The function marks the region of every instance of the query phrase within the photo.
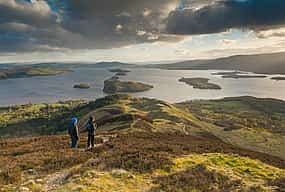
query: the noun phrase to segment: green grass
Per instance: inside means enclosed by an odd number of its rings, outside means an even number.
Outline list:
[[[285,171],[269,165],[260,162],[260,161],[236,155],[227,155],[219,153],[208,153],[206,154],[193,154],[173,159],[173,164],[168,166],[163,169],[158,169],[150,173],[134,173],[123,170],[114,169],[109,171],[103,171],[89,170],[79,177],[77,176],[71,178],[62,186],[57,191],[96,191],[101,192],[114,191],[118,190],[127,192],[132,191],[147,191],[151,192],[162,191],[190,192],[213,190],[215,185],[215,190],[223,191],[230,190],[230,191],[239,189],[243,191],[249,191],[254,189],[258,191],[272,191],[272,187],[268,181],[274,181],[285,176]]]
[[[285,171],[268,165],[252,159],[235,155],[229,155],[218,153],[208,153],[206,154],[193,154],[175,159],[173,160],[174,164],[169,168],[169,171],[158,170],[156,174],[157,176],[153,182],[159,185],[151,189],[152,192],[164,191],[169,192],[175,191],[175,192],[198,191],[234,191],[238,190],[243,191],[273,191],[272,185],[267,181],[275,181],[284,177]]]
[[[68,182],[64,185],[55,191],[61,192],[70,191],[90,191],[105,192],[116,191],[133,192],[137,192],[148,191],[153,185],[149,177],[144,176],[130,173],[125,175],[119,176],[113,174],[116,170],[109,172],[96,172],[92,171],[86,172],[86,174],[79,178],[75,178]]]
[[[82,101],[70,101],[66,102],[63,102],[51,104],[30,104],[26,105],[9,107],[0,109],[0,132],[1,136],[27,136],[31,135],[54,134],[60,132],[67,130],[66,129],[67,122],[73,114],[81,114],[77,112],[83,110],[85,103]]]
[[[238,98],[227,98],[222,100],[196,101],[183,103],[178,105],[183,108],[186,108],[190,111],[195,114],[203,120],[223,127],[229,130],[247,128],[266,130],[273,133],[276,133],[285,135],[285,102],[283,101],[271,99],[259,99],[251,97],[240,97]]]
[[[227,98],[219,100],[199,100],[181,103],[176,105],[179,108],[185,110],[194,115],[201,121],[212,124],[214,126],[208,126],[208,131],[223,140],[234,145],[253,150],[267,153],[285,159],[285,150],[283,146],[285,145],[285,102],[280,100],[270,99],[260,99],[252,97],[237,97],[235,98]]]
[[[255,118],[258,122],[267,115],[272,114],[283,115],[283,102],[275,100],[262,100],[251,98],[233,98],[220,101],[196,101],[173,105],[159,100],[144,98],[134,98],[127,95],[112,95],[87,103],[82,101],[18,106],[0,109],[1,125],[0,131],[13,134],[15,130],[13,128],[24,128],[27,134],[40,134],[50,130],[59,133],[65,130],[73,113],[80,118],[80,126],[92,115],[95,115],[101,131],[97,134],[106,134],[114,136],[111,140],[101,146],[96,148],[95,152],[86,152],[82,150],[70,150],[68,136],[54,136],[30,138],[0,139],[0,146],[0,167],[4,167],[0,175],[0,183],[9,184],[13,187],[19,183],[23,183],[21,176],[24,172],[24,180],[28,179],[27,170],[31,169],[35,170],[40,178],[44,179],[57,171],[61,172],[83,166],[82,171],[71,174],[58,189],[58,191],[137,191],[146,191],[150,192],[165,191],[187,192],[192,191],[212,191],[214,186],[221,191],[232,191],[242,187],[240,191],[247,191],[251,188],[257,191],[271,191],[273,185],[282,186],[282,180],[285,176],[282,159],[267,154],[273,154],[281,158],[284,153],[282,136],[269,129],[248,126],[240,120],[248,118]],[[226,125],[231,125],[226,120],[231,117],[234,123],[238,123],[242,128],[224,131],[224,127],[212,125],[224,115],[229,115],[224,117]],[[84,148],[86,144],[86,135],[82,133],[79,147]],[[42,183],[37,182],[33,185],[28,187],[36,191],[41,187]],[[42,132],[38,132],[40,125],[50,126]],[[91,159],[95,160],[90,164],[86,163]],[[274,121],[282,123],[282,118]],[[118,175],[118,168],[123,174]],[[254,151],[262,151],[266,153],[259,153]],[[12,189],[7,185],[7,190]],[[245,150],[249,148],[253,151]]]
[[[197,154],[187,156],[180,158],[174,160],[175,164],[173,168],[176,172],[178,170],[180,171],[190,166],[195,166],[199,164],[202,164],[216,170],[229,173],[241,178],[252,181],[253,180],[266,180],[275,179],[285,175],[285,171],[281,169],[268,165],[257,160],[254,160],[246,157],[242,157],[238,155],[232,155],[217,153],[211,153],[207,154]]]
[[[100,130],[110,131],[131,129],[143,131],[178,132],[194,135],[198,135],[202,132],[209,132],[226,142],[245,148],[266,153],[283,158],[285,158],[285,149],[281,146],[285,145],[284,134],[285,119],[284,114],[285,109],[283,101],[268,99],[258,99],[250,97],[230,98],[220,100],[198,101],[192,101],[174,105],[154,99],[142,98],[134,98],[127,95],[111,95],[86,104],[82,101],[51,104],[43,104],[19,106],[0,109],[0,130],[1,136],[23,136],[55,134],[65,132],[72,115],[76,115],[80,120],[80,127],[83,127],[90,115],[95,115],[98,121]]]
[[[88,103],[84,101],[72,101],[60,102],[52,104],[31,104],[15,106],[7,107],[0,108],[0,133],[1,137],[33,136],[42,135],[49,135],[61,133],[66,132],[67,128],[70,124],[70,120],[72,116],[76,116],[80,119],[84,119],[85,116],[97,109],[104,107],[106,107],[106,111],[108,108],[115,109],[116,102],[118,107],[122,107],[120,100],[124,98],[129,98],[126,96],[112,96],[103,99],[99,99],[93,102]],[[107,112],[106,112],[104,116],[113,115]],[[104,109],[100,111],[104,111]],[[83,123],[81,126],[83,127]]]

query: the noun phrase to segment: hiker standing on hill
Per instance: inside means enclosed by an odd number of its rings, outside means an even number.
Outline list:
[[[72,122],[71,126],[68,127],[68,132],[71,138],[71,148],[77,148],[79,137],[78,125],[77,124],[78,121],[76,117],[73,117],[71,120],[71,124]]]
[[[95,132],[97,128],[97,123],[96,125],[95,117],[93,117],[91,116],[86,125],[86,127],[88,134],[88,140],[87,145],[88,149],[93,148],[95,145]]]

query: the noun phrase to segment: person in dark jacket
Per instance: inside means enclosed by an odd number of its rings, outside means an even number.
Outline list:
[[[68,129],[68,132],[71,138],[71,148],[77,148],[79,137],[79,132],[77,123],[78,121],[76,117],[72,117],[71,122],[71,124]]]
[[[93,148],[95,145],[95,132],[97,128],[97,123],[96,125],[95,117],[93,117],[91,116],[86,125],[86,127],[88,134],[88,140],[87,145],[88,149]]]

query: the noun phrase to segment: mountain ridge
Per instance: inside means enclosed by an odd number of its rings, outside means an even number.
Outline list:
[[[237,55],[226,57],[219,58],[215,59],[196,60],[192,60],[169,64],[147,65],[145,66],[148,67],[165,69],[174,70],[235,70],[251,72],[255,73],[268,74],[285,74],[285,52],[279,52],[277,53],[258,54],[252,55]]]

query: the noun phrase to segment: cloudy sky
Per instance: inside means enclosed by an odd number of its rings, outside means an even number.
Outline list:
[[[196,59],[201,58],[212,58],[237,54],[263,53],[285,51],[285,0],[279,0],[143,0],[0,0],[0,63],[11,62],[51,62],[55,61],[84,62],[109,61],[113,60],[125,62],[151,62]]]

